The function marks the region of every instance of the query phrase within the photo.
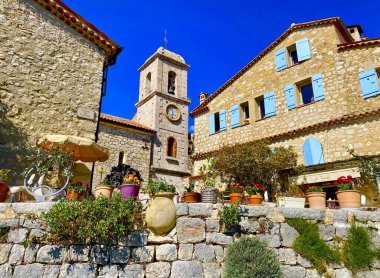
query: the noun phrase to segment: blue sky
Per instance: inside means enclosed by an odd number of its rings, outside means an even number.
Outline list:
[[[255,1],[243,0],[227,1],[205,0],[134,1],[108,0],[62,0],[69,6],[97,27],[124,48],[118,59],[117,64],[111,67],[109,71],[107,95],[103,100],[102,112],[131,119],[136,111],[134,104],[138,101],[139,66],[163,44],[164,32],[168,33],[168,49],[182,55],[191,67],[188,73],[188,95],[191,99],[190,111],[199,104],[198,96],[201,91],[211,93],[217,89],[286,30],[291,24],[337,16],[341,17],[346,25],[361,24],[367,37],[380,37],[380,23],[379,19],[380,1],[355,1],[351,0],[341,1]],[[193,124],[192,118],[189,125]]]

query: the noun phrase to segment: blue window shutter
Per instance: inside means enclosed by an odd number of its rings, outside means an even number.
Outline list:
[[[215,116],[216,115],[213,114],[209,115],[209,132],[210,134],[214,134],[215,132]]]
[[[306,60],[311,58],[311,55],[309,41],[306,37],[305,39],[298,40],[296,43],[296,47],[298,59],[299,62],[302,61]]]
[[[273,91],[264,94],[264,101],[265,117],[272,116],[276,114],[276,107],[275,100],[275,96]]]
[[[317,101],[325,99],[324,84],[323,85],[322,75],[323,74],[319,73],[313,76],[312,77],[312,83],[313,87],[314,101]]]
[[[294,85],[293,84],[289,84],[285,86],[286,99],[287,103],[288,110],[290,110],[294,108],[296,108],[296,101],[294,89]]]
[[[220,131],[222,131],[226,130],[226,111],[227,110],[223,109],[219,111],[219,117]]]
[[[324,163],[323,152],[321,143],[316,139],[312,138],[310,138],[305,141],[303,148],[305,165],[307,166],[319,164]]]
[[[275,52],[276,69],[278,71],[280,71],[288,67],[286,56],[286,48],[283,48]]]
[[[239,105],[237,104],[230,108],[231,122],[231,128],[234,128],[240,126],[240,120]]]
[[[362,90],[363,96],[363,98],[366,98],[374,96],[380,94],[379,87],[377,79],[376,72],[374,69],[371,69],[366,71],[359,73],[359,78]]]

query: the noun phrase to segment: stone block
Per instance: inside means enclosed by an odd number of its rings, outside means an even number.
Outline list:
[[[29,238],[32,239],[36,239],[40,240],[44,238],[47,234],[48,236],[48,232],[38,229],[33,229],[30,231]]]
[[[232,236],[228,236],[224,234],[220,233],[207,233],[206,238],[206,243],[210,243],[224,245],[230,244],[233,242],[233,238]]]
[[[222,262],[224,259],[224,251],[222,246],[218,245],[214,245],[212,246],[214,249],[216,259],[218,262]]]
[[[12,265],[18,265],[22,263],[23,261],[25,251],[25,247],[19,244],[14,244],[12,248],[10,253],[8,262]]]
[[[333,222],[339,222],[346,223],[348,220],[348,212],[347,210],[339,209],[338,210],[334,209],[329,211],[333,214]]]
[[[279,212],[275,210],[273,210],[269,212],[267,216],[268,219],[274,222],[280,223],[284,223],[285,222],[285,218],[283,214],[281,213],[283,212]]]
[[[91,248],[90,259],[90,263],[99,264],[105,265],[108,264],[110,257],[110,247],[105,245],[95,245]]]
[[[66,256],[66,251],[64,247],[63,246],[55,245],[45,245],[40,248],[37,253],[37,257],[36,262],[47,263],[52,264],[57,263],[62,263],[64,259]]]
[[[189,204],[188,205],[189,211],[189,215],[192,217],[210,217],[213,209],[213,204],[209,203],[191,203]]]
[[[282,240],[282,246],[288,247],[292,247],[293,244],[295,240],[299,235],[299,234],[295,228],[291,226],[286,223],[281,223],[280,234],[281,232]]]
[[[0,227],[6,227],[15,228],[19,228],[20,224],[18,223],[20,223],[19,219],[0,219]]]
[[[144,246],[146,247],[142,247],[132,248],[132,255],[131,257],[133,261],[137,263],[148,262],[152,262],[154,258],[154,246]]]
[[[42,220],[37,218],[38,219],[25,219],[24,224],[23,222],[23,227],[25,228],[34,229],[45,230],[49,229],[49,228],[46,222]]]
[[[122,267],[119,268],[119,278],[143,278],[144,276],[144,271],[141,265],[137,264],[134,264],[130,265],[126,265]]]
[[[273,207],[265,206],[253,206],[241,205],[240,207],[242,216],[247,217],[256,217],[254,218],[263,217],[267,217],[268,214],[274,210],[274,208]]]
[[[68,250],[67,255],[65,261],[70,262],[87,262],[89,261],[90,247],[87,245],[71,245]]]
[[[365,278],[379,278],[380,276],[380,270],[367,270],[369,271],[364,271],[358,272],[356,277]]]
[[[170,275],[170,270],[171,268],[170,263],[166,262],[154,262],[156,263],[151,263],[146,265],[146,273],[145,277],[148,278],[168,278]]]
[[[12,203],[11,207],[16,213],[21,214],[34,214],[40,212],[45,212],[51,209],[55,204],[55,202],[36,202],[34,203]]]
[[[251,219],[248,219],[241,221],[240,224],[242,232],[247,233],[256,233],[260,226],[259,222],[256,220]]]
[[[336,277],[339,278],[352,278],[353,276],[352,272],[346,268],[342,268],[340,269],[335,269],[334,272]]]
[[[286,218],[300,218],[308,220],[324,220],[324,210],[308,208],[277,208],[277,211],[281,212],[284,216]]]
[[[372,241],[373,244],[375,248],[380,248],[380,231],[375,230],[371,229],[373,230],[370,230],[370,234]]]
[[[169,243],[175,243],[177,242],[176,229],[174,228],[168,235],[164,236],[159,236],[155,235],[152,233],[149,234],[148,239],[148,243],[158,244]],[[174,231],[175,232],[173,235],[169,235]]]
[[[215,252],[213,247],[214,246],[201,243],[202,244],[195,244],[194,249],[193,259],[199,261],[203,262],[207,262],[215,260]]]
[[[118,264],[127,263],[130,257],[130,248],[128,247],[118,247],[112,246],[110,252],[110,263],[113,264]]]
[[[221,268],[219,264],[220,263],[211,262],[207,262],[202,264],[204,278],[220,278],[221,276]]]
[[[51,278],[58,278],[58,276],[60,272],[60,266],[56,265],[47,265],[36,263],[32,263],[34,264],[20,265],[16,266],[13,275],[14,278],[26,278],[24,277],[33,278],[38,278],[42,277]]]
[[[192,259],[193,251],[193,244],[179,244],[178,257],[179,260],[190,260]]]
[[[160,245],[156,246],[155,250],[156,254],[156,260],[161,261],[173,261],[177,259],[177,246],[174,244],[162,244],[164,245]]]
[[[206,231],[209,232],[219,232],[220,230],[220,221],[218,220],[206,219]]]
[[[335,227],[335,232],[336,236],[340,237],[341,238],[346,239],[348,236],[349,224],[338,222],[337,222],[333,224],[334,229]]]
[[[178,202],[176,211],[177,217],[184,216],[189,214],[189,211],[188,204],[184,203],[179,203]]]
[[[350,211],[350,213],[352,213],[357,221],[363,221],[361,222],[369,221],[376,222],[380,222],[380,213],[376,213],[369,211],[363,211],[357,210],[359,211],[354,210],[356,211]]]
[[[203,241],[205,238],[205,224],[204,220],[197,218],[179,218],[177,221],[177,235],[179,243],[195,243]]]
[[[312,266],[311,262],[309,262],[311,261],[305,258],[300,255],[297,255],[297,263],[306,268],[308,268]]]
[[[36,260],[36,255],[39,248],[39,245],[37,244],[29,244],[25,250],[24,259],[24,263],[26,264],[30,264],[35,262]]]
[[[281,243],[279,235],[261,234],[256,236],[258,237],[258,238],[266,242],[269,247],[273,248],[277,248],[281,246]]]
[[[327,225],[321,224],[318,226],[320,235],[323,240],[327,241],[331,241],[333,238],[335,234],[335,229],[333,225]]]
[[[120,240],[119,244],[123,246],[136,247],[141,247],[147,245],[148,239],[148,233],[146,232],[134,231],[130,233],[124,239]]]
[[[282,266],[282,269],[284,274],[284,278],[304,278],[306,274],[306,269],[302,267],[298,266]]]
[[[118,277],[119,271],[119,270],[117,265],[107,265],[99,268],[99,273],[97,277],[100,278],[111,278]]]
[[[289,248],[282,248],[278,249],[278,258],[281,263],[288,265],[296,265],[297,261],[296,254],[293,249]]]
[[[202,267],[200,263],[195,261],[175,261],[172,263],[171,274],[170,278],[196,278],[203,277]]]
[[[11,278],[12,276],[12,266],[9,264],[2,264],[4,265],[0,265],[0,278]]]
[[[323,275],[319,275],[317,271],[318,270],[312,269],[306,269],[306,276],[304,277],[309,278],[324,278],[324,276]],[[337,277],[339,277],[338,275]]]
[[[10,230],[8,234],[8,238],[7,241],[10,242],[16,243],[20,243],[24,242],[27,238],[28,234],[28,229],[20,228],[16,228],[18,229]]]
[[[83,263],[76,263],[72,264],[63,264],[60,269],[59,277],[78,278],[84,277],[89,278],[97,277],[96,276],[97,267],[95,264]]]
[[[4,244],[0,244],[0,265],[5,263],[8,262],[8,258],[13,245],[10,243],[6,243]]]

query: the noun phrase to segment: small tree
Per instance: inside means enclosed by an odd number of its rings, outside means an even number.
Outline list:
[[[287,169],[297,173],[298,169],[296,166],[297,156],[292,147],[286,148],[282,147],[270,148],[267,142],[263,141],[259,141],[252,143],[232,146],[223,148],[215,155],[216,167],[231,179],[229,180],[242,185],[253,185],[255,182],[265,186],[268,191],[269,195],[271,195],[272,189],[281,185],[280,178],[280,171]]]

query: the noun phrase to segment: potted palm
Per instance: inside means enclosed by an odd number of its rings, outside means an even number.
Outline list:
[[[256,183],[252,186],[248,186],[245,188],[246,192],[249,196],[248,198],[250,206],[251,205],[259,205],[261,204],[263,199],[264,187],[259,184],[260,183]]]
[[[237,184],[236,185],[232,185],[228,188],[230,188],[230,195],[229,193],[230,203],[241,203],[243,196],[244,186],[242,186]]]
[[[312,186],[307,189],[307,196],[306,194],[309,204],[310,208],[323,209],[326,207],[326,193],[324,192],[323,191],[321,187],[317,186]]]
[[[201,178],[202,186],[201,194],[202,198],[202,202],[207,203],[216,203],[217,201],[217,196],[218,192],[216,188],[215,187],[216,178],[218,174],[215,168],[215,160],[211,158],[207,158],[207,163],[201,166],[200,169]]]
[[[198,197],[199,193],[195,192],[194,193],[195,186],[194,182],[190,182],[188,187],[186,187],[186,191],[183,194],[183,198],[185,203],[197,203],[199,199]]]
[[[9,191],[9,188],[6,182],[7,182],[8,178],[8,174],[10,171],[11,170],[1,169],[0,170],[0,202],[4,202],[6,200],[8,191]]]
[[[340,208],[360,208],[361,206],[360,199],[360,195],[359,191],[354,189],[354,182],[352,176],[348,175],[347,177],[343,176],[339,177],[334,183],[334,185],[338,187],[338,191],[336,193]]]
[[[86,193],[87,185],[85,188],[82,183],[82,182],[79,181],[75,183],[70,183],[67,188],[66,200],[69,201],[76,201],[84,199],[86,195]]]

